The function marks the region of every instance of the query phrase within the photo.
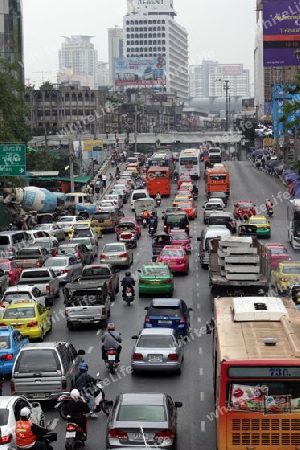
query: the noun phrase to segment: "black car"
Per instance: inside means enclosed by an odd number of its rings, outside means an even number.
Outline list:
[[[85,244],[75,243],[70,243],[68,244],[60,245],[58,249],[58,251],[57,256],[68,255],[75,255],[80,263],[81,262],[82,262],[82,266],[91,264],[94,260],[94,256],[92,251],[88,249],[86,245]]]
[[[163,228],[165,233],[169,233],[170,230],[184,230],[188,235],[189,233],[189,220],[187,215],[186,212],[182,211],[176,211],[178,212],[174,212],[165,214],[164,219],[164,223]]]
[[[228,201],[228,197],[226,193],[224,192],[218,191],[216,192],[210,192],[207,197],[208,199],[208,200],[216,198],[221,198],[224,204],[227,205]]]
[[[166,245],[172,245],[172,242],[170,236],[166,234],[157,234],[152,236],[153,240],[152,245],[152,260],[155,261],[156,261],[156,259],[159,255],[162,248]]]

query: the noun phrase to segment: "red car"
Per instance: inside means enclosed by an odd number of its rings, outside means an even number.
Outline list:
[[[9,285],[12,286],[16,285],[20,278],[20,275],[22,271],[22,269],[17,266],[14,261],[6,260],[8,259],[2,259],[4,260],[0,260],[0,269],[2,269],[9,277]]]
[[[274,243],[274,244],[270,243],[265,245],[265,248],[270,250],[271,256],[271,270],[275,269],[280,262],[287,261],[291,261],[292,259],[286,248],[281,244]]]
[[[189,270],[189,259],[187,254],[182,246],[170,245],[166,245],[161,251],[156,261],[159,262],[163,262],[168,265],[169,269],[173,272],[180,272],[188,274]]]
[[[191,175],[180,175],[180,176],[177,183],[178,188],[180,188],[181,184],[185,182],[192,182],[192,180],[190,176]]]
[[[140,223],[134,218],[136,217],[122,217],[119,221],[118,225],[116,225],[115,230],[117,236],[117,240],[119,240],[118,237],[120,232],[132,229],[135,231],[138,240],[140,238],[141,232],[141,228]]]
[[[252,215],[256,215],[256,211],[255,207],[256,205],[250,200],[239,200],[234,206],[234,217],[237,219],[243,219],[248,220]]]
[[[172,230],[169,234],[171,241],[172,245],[180,245],[184,248],[187,253],[191,253],[191,241],[189,235],[185,232],[181,230]]]

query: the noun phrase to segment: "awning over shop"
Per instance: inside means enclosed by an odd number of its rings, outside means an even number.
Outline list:
[[[84,175],[80,176],[75,176],[74,178],[74,182],[77,183],[84,183],[82,184],[89,182],[91,178],[91,175]]]
[[[26,176],[22,178],[26,181],[54,181],[61,181],[70,182],[70,177],[50,176],[30,176],[26,175]],[[90,175],[86,175],[82,176],[75,176],[74,178],[74,182],[84,184],[90,181],[91,177]]]

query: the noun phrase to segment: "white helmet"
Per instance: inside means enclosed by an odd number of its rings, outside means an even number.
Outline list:
[[[20,416],[23,417],[24,417],[28,418],[31,414],[31,412],[29,408],[27,407],[23,407],[20,411]]]
[[[75,401],[77,402],[79,400],[80,394],[78,390],[79,389],[73,389],[70,393],[71,398]]]

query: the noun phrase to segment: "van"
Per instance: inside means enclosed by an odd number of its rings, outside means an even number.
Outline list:
[[[18,250],[28,245],[28,241],[29,237],[25,231],[20,230],[18,231],[6,231],[0,232],[0,258],[3,259],[11,258],[16,256]]]
[[[166,213],[164,217],[164,223],[163,227],[165,232],[167,233],[172,230],[184,230],[188,235],[189,233],[189,220],[186,212],[182,211],[180,211],[176,212]]]
[[[146,198],[150,198],[150,197],[147,190],[145,189],[137,189],[133,191],[131,195],[131,210],[134,211],[135,211],[135,200],[143,199]]]
[[[227,237],[231,236],[230,230],[224,225],[212,225],[207,228],[202,230],[201,236],[196,239],[199,241],[199,257],[202,268],[207,268],[209,264],[209,244],[210,240],[216,237]]]
[[[75,382],[75,378],[78,373],[78,366],[83,360],[82,356],[86,353],[83,349],[76,351],[73,344],[65,342],[45,342],[41,343],[30,343],[23,345],[17,357],[13,368],[11,382],[11,395],[25,395],[27,398],[35,400],[55,400],[61,392],[71,390]]]
[[[110,315],[110,297],[107,286],[107,280],[101,280],[93,281],[89,280],[85,281],[84,280],[79,282],[66,284],[64,291],[65,316],[67,321],[67,325],[68,329],[72,329],[75,327],[82,325],[97,325],[101,324],[106,326]]]
[[[103,233],[105,231],[110,231],[114,232],[115,231],[115,227],[119,222],[121,216],[120,215],[118,210],[114,209],[110,210],[109,210],[94,212],[94,213],[91,218],[92,221],[97,221],[97,223],[101,228]]]
[[[221,163],[222,159],[221,148],[219,147],[210,147],[208,151],[209,153],[209,162],[212,163]]]

